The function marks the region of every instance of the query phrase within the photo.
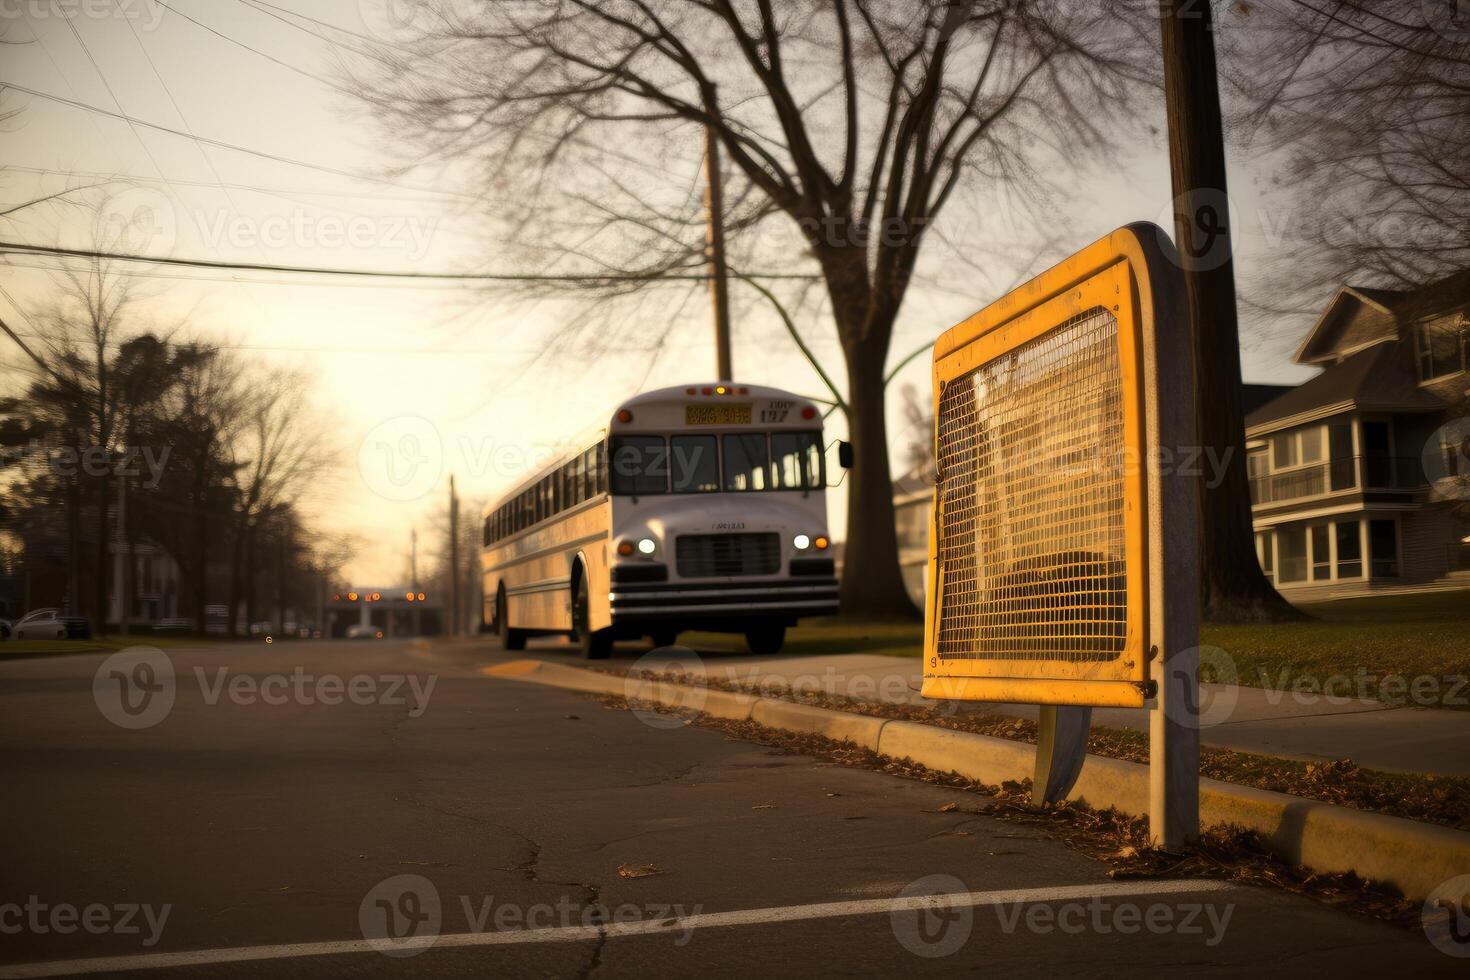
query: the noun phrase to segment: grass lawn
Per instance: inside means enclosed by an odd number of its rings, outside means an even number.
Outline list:
[[[1333,677],[1347,677],[1352,689],[1340,692],[1357,695],[1360,683],[1367,697],[1383,696],[1385,700],[1466,709],[1470,700],[1470,684],[1460,684],[1470,672],[1470,590],[1345,600],[1302,607],[1314,619],[1297,623],[1258,625],[1205,625],[1200,642],[1223,649],[1234,660],[1239,685],[1262,687],[1326,684]],[[919,657],[922,646],[922,626],[918,623],[872,624],[819,620],[788,630],[784,654],[868,653]],[[691,632],[680,637],[682,643],[711,652],[745,652],[742,636]],[[1414,678],[1422,678],[1418,695],[1411,695]],[[1389,677],[1394,679],[1381,691],[1380,682]]]
[[[1234,661],[1241,685],[1293,689],[1295,684],[1324,685],[1333,677],[1347,677],[1356,696],[1361,682],[1368,696],[1395,702],[1466,709],[1470,691],[1464,680],[1470,673],[1470,590],[1413,595],[1373,597],[1302,606],[1314,620],[1297,623],[1265,625],[1208,625],[1202,631],[1202,642],[1224,649]]]

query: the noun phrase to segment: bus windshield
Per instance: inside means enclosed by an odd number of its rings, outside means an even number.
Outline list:
[[[653,435],[619,435],[611,438],[610,489],[616,495],[647,495],[672,493],[735,492],[818,489],[824,486],[823,455],[819,431],[783,431],[774,433],[752,432],[729,433],[718,436],[705,434]]]

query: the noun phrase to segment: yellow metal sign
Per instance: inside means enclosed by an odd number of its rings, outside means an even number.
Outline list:
[[[1176,317],[1179,269],[1165,256],[1156,227],[1126,227],[1075,255],[940,336],[934,349],[933,372],[938,473],[930,536],[924,692],[926,697],[1050,704],[1142,706],[1149,695],[1152,578],[1162,567],[1150,550],[1151,514],[1158,510],[1159,476],[1149,471],[1150,447],[1170,426],[1160,426],[1157,339],[1159,316]],[[1185,329],[1176,319],[1166,329]]]

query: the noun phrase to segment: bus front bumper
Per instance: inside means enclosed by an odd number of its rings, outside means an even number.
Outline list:
[[[836,578],[799,577],[801,578],[742,582],[726,580],[717,583],[668,581],[640,583],[614,582],[609,596],[613,624],[678,621],[683,622],[727,622],[778,619],[794,622],[797,618],[834,615],[838,612],[838,583]]]

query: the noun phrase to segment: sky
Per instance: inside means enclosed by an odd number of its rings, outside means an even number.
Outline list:
[[[337,50],[323,38],[392,37],[381,0],[168,0],[11,0],[0,18],[0,82],[169,127],[174,135],[9,88],[0,103],[15,115],[0,123],[0,211],[46,194],[92,184],[109,197],[100,216],[62,205],[36,205],[0,219],[0,239],[87,248],[102,234],[150,255],[368,270],[504,270],[484,232],[495,202],[467,204],[468,177],[451,169],[388,175],[396,159],[381,128],[337,82]],[[405,579],[410,530],[418,527],[422,549],[432,552],[452,473],[462,499],[478,503],[508,489],[545,457],[639,390],[714,379],[714,353],[709,304],[696,288],[666,329],[590,357],[545,351],[570,312],[566,303],[507,304],[461,285],[138,266],[135,325],[181,331],[304,375],[313,407],[309,423],[328,432],[333,465],[301,501],[321,529],[359,541],[346,577],[359,584]],[[1168,221],[1171,196],[1160,106],[1157,138],[1134,141],[1087,171],[1062,206],[1064,241],[1074,250],[1132,220]],[[1009,255],[1000,241],[987,253],[984,277],[957,266],[912,287],[894,335],[894,362],[997,297],[1000,289],[1042,269],[1032,252]],[[760,300],[736,295],[733,362],[737,379],[823,396],[822,385]],[[1300,246],[1272,217],[1281,213],[1268,162],[1231,157],[1231,184],[1241,281]],[[24,333],[55,291],[57,260],[0,255],[0,315]],[[1288,358],[1310,321],[1299,317],[1254,324],[1242,343],[1246,380],[1296,382],[1308,376]],[[911,384],[928,400],[929,360],[920,355],[890,387],[891,450],[897,460],[908,437],[898,391]],[[830,374],[843,374],[829,318],[815,310],[798,324]],[[25,359],[0,337],[0,391],[14,392],[26,384]],[[829,491],[830,527],[842,535],[846,487]],[[845,434],[835,416],[829,437]]]

